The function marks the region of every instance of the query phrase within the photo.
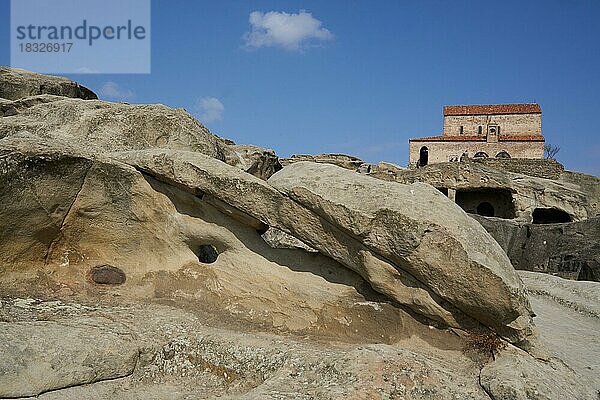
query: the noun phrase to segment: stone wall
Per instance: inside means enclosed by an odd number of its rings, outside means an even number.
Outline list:
[[[506,159],[484,158],[473,159],[473,161],[478,162],[490,167],[501,170],[537,177],[556,180],[564,173],[564,166],[553,159]]]
[[[428,147],[429,155],[429,164],[443,162],[447,162],[455,158],[459,158],[464,152],[468,152],[468,156],[472,157],[478,152],[482,151],[492,158],[502,151],[507,151],[512,158],[522,158],[539,159],[543,158],[544,152],[544,142],[528,141],[519,142],[513,141],[503,141],[494,143],[471,141],[411,141],[409,144],[409,160],[411,166],[415,166],[419,158],[420,149],[424,146]]]
[[[496,125],[500,127],[500,135],[540,135],[542,130],[541,114],[505,114],[501,115],[475,115],[445,116],[443,134],[446,136],[456,136],[460,135],[460,126],[463,126],[463,135],[478,135],[478,128],[482,125],[482,133],[485,137],[489,125]]]

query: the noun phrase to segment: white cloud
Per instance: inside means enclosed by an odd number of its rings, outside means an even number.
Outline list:
[[[91,74],[100,73],[97,70],[86,67],[80,67],[76,69],[75,68],[75,73],[87,74]]]
[[[117,100],[122,101],[129,101],[135,97],[135,93],[130,90],[121,88],[117,83],[108,81],[110,82],[105,82],[99,91],[100,96],[109,99]]]
[[[256,48],[273,46],[277,46],[292,51],[300,51],[318,41],[333,40],[333,34],[327,29],[322,26],[322,22],[312,16],[312,14],[301,9],[298,14],[273,11],[265,13],[257,11],[250,13],[249,20],[251,27],[251,31],[244,34],[245,45],[249,48]]]
[[[201,122],[206,123],[222,120],[223,114],[225,108],[221,101],[214,97],[203,97],[197,101],[195,107],[200,113],[199,118]]]

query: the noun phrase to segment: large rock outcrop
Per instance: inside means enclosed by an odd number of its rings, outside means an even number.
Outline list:
[[[494,329],[511,341],[518,342],[530,338],[533,332],[528,304],[505,254],[480,226],[455,205],[434,189],[422,184],[407,186],[385,183],[332,166],[301,162],[271,177],[284,194],[263,181],[213,158],[197,153],[168,150],[145,150],[109,153],[110,158],[135,167],[116,167],[110,162],[73,150],[71,154],[60,149],[60,143],[18,135],[3,140],[5,171],[3,175],[4,198],[14,197],[4,216],[6,222],[19,215],[22,221],[3,231],[3,262],[15,268],[35,261],[70,266],[71,258],[81,258],[86,263],[81,278],[95,265],[166,265],[181,266],[195,258],[193,248],[201,244],[183,220],[177,225],[180,239],[177,244],[167,239],[173,233],[157,231],[147,244],[150,250],[133,251],[131,237],[143,237],[148,224],[141,223],[136,234],[131,221],[145,221],[156,214],[139,205],[140,211],[111,218],[100,224],[91,221],[115,213],[110,210],[116,206],[122,213],[131,208],[131,196],[147,184],[139,185],[139,171],[164,183],[182,188],[240,222],[262,233],[269,226],[281,229],[358,273],[378,291],[417,313],[452,326],[467,327],[478,321]],[[331,174],[324,182],[338,180],[358,193],[378,192],[382,202],[370,209],[336,208],[329,204],[316,205],[297,197],[296,191],[285,185],[290,172],[301,170],[309,181],[322,173]],[[128,238],[108,248],[97,246],[100,241],[124,229]],[[429,216],[431,207],[437,207],[450,225],[441,227]],[[332,197],[345,199],[334,184],[329,189]],[[42,190],[60,184],[67,186],[55,196],[53,190]],[[399,207],[403,197],[415,204],[406,209]],[[18,196],[14,193],[25,183],[31,189]],[[472,237],[488,244],[473,249]],[[331,207],[335,214],[329,214],[318,207]],[[298,175],[291,174],[299,185],[305,183]],[[76,224],[70,233],[63,228],[70,223]],[[393,206],[377,207],[395,198]],[[455,256],[446,261],[449,248]],[[143,190],[135,199],[144,199]],[[122,253],[123,246],[132,250]],[[72,245],[87,242],[84,247]]]
[[[600,281],[600,216],[581,221],[568,223],[550,224],[532,224],[509,220],[472,215],[489,232],[505,251],[510,259],[515,269],[542,272],[558,275],[565,278],[579,280]]]
[[[43,75],[20,69],[0,66],[0,98],[11,100],[16,100],[36,95],[47,94],[75,98],[88,99],[97,99],[97,95],[89,89],[77,83],[63,77]]]
[[[299,161],[270,176],[278,167],[273,151],[251,146],[238,146],[209,132],[185,112],[161,106],[116,104],[45,94],[12,100],[0,99],[0,319],[0,397],[38,396],[43,399],[208,398],[217,396],[244,399],[317,398],[496,399],[535,398],[541,390],[547,398],[559,398],[560,389],[576,400],[590,398],[598,386],[594,361],[597,346],[581,344],[588,338],[594,342],[595,322],[576,318],[571,311],[568,321],[557,321],[559,313],[542,294],[563,284],[531,283],[535,277],[526,276],[544,332],[540,336],[549,351],[542,360],[499,339],[496,333],[525,349],[535,339],[532,313],[519,280],[497,243],[455,204],[429,185],[385,182],[330,165]],[[479,329],[507,347],[492,357],[481,347],[475,357],[462,351]],[[562,322],[573,323],[577,346],[566,347],[561,341],[568,326]],[[397,173],[403,170],[389,164],[385,169]]]
[[[263,224],[240,212],[220,199],[231,201],[227,196],[215,197],[195,186],[191,189],[180,184],[169,184],[157,173],[153,176],[123,162],[69,147],[64,143],[27,136],[14,136],[0,141],[0,201],[7,206],[0,209],[0,291],[3,295],[70,296],[107,300],[116,297],[130,301],[164,299],[202,310],[215,319],[235,324],[244,323],[270,330],[335,336],[339,338],[371,337],[384,342],[392,341],[410,332],[429,332],[428,328],[401,309],[389,304],[358,275],[324,255],[297,249],[274,249],[262,239]],[[215,159],[196,153],[188,153],[215,169],[210,177],[235,199],[247,196],[241,185],[219,179],[219,168],[235,179],[268,188],[263,181]],[[271,187],[271,191],[278,200],[284,197]],[[260,198],[246,197],[248,203]],[[136,157],[129,161],[136,165]]]
[[[211,133],[188,113],[181,109],[172,109],[162,105],[136,105],[121,103],[111,103],[95,100],[84,100],[44,95],[28,99],[31,107],[21,106],[21,110],[15,115],[2,118],[0,125],[0,137],[6,137],[25,132],[41,137],[65,141],[96,153],[124,150],[132,150],[152,148],[166,148],[201,152],[209,156],[224,160],[229,151],[228,146],[224,141]],[[20,100],[19,106],[24,102]]]
[[[264,180],[280,169],[279,159],[273,150],[251,145],[239,145],[215,135],[183,109],[174,109],[158,104],[151,105],[115,103],[93,100],[84,101],[52,95],[37,95],[12,101],[0,101],[0,117],[4,116],[0,124],[0,138],[25,132],[41,137],[65,141],[96,153],[127,150],[158,148],[199,152],[226,162]]]
[[[583,220],[600,214],[600,199],[597,192],[590,190],[591,186],[600,186],[598,178],[578,179],[570,174],[564,173],[560,179],[554,180],[525,175],[496,169],[478,162],[467,161],[435,164],[414,170],[383,170],[375,169],[370,175],[379,179],[401,183],[425,182],[446,193],[452,192],[451,197],[467,211],[476,212],[478,205],[485,202],[490,203],[494,209],[493,215],[509,219],[517,219],[524,222],[533,222],[535,209],[545,209],[560,210],[572,221]]]
[[[525,339],[532,334],[531,313],[520,282],[504,252],[490,236],[462,210],[431,186],[423,184],[401,185],[379,181],[330,165],[301,162],[287,167],[270,178],[269,183],[325,220],[335,224],[353,240],[362,244],[369,250],[356,253],[341,254],[319,242],[319,238],[300,237],[304,241],[353,269],[369,280],[376,289],[399,301],[408,295],[413,297],[414,309],[420,312],[419,307],[435,309],[436,305],[443,307],[442,300],[515,341]],[[446,323],[453,318],[447,316]]]

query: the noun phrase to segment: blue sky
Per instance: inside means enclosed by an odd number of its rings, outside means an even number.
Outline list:
[[[147,75],[66,75],[98,92],[105,99],[183,107],[201,119],[215,133],[241,143],[250,143],[272,148],[282,157],[297,153],[338,152],[352,154],[372,162],[383,160],[406,165],[408,158],[408,138],[441,134],[443,105],[539,102],[543,111],[543,132],[548,143],[562,147],[557,157],[569,169],[600,175],[600,139],[595,117],[600,110],[600,36],[597,20],[600,15],[600,1],[281,1],[208,1],[152,0],[152,73]],[[279,13],[298,14],[303,9],[312,17],[301,20],[299,32],[278,31],[266,36],[262,28],[278,21]],[[9,65],[9,1],[0,0],[0,64]],[[253,36],[250,18],[252,12],[255,29]]]

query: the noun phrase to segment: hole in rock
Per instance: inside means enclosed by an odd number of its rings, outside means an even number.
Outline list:
[[[90,278],[94,283],[104,285],[118,285],[123,284],[126,280],[126,276],[124,272],[119,268],[113,266],[107,265],[101,265],[95,267],[90,270]]]
[[[205,263],[214,263],[218,257],[218,253],[214,246],[205,244],[197,247],[196,251],[194,251],[200,262]]]
[[[533,224],[541,224],[562,223],[571,222],[572,220],[569,214],[564,211],[558,209],[552,208],[536,208],[533,213]]]

